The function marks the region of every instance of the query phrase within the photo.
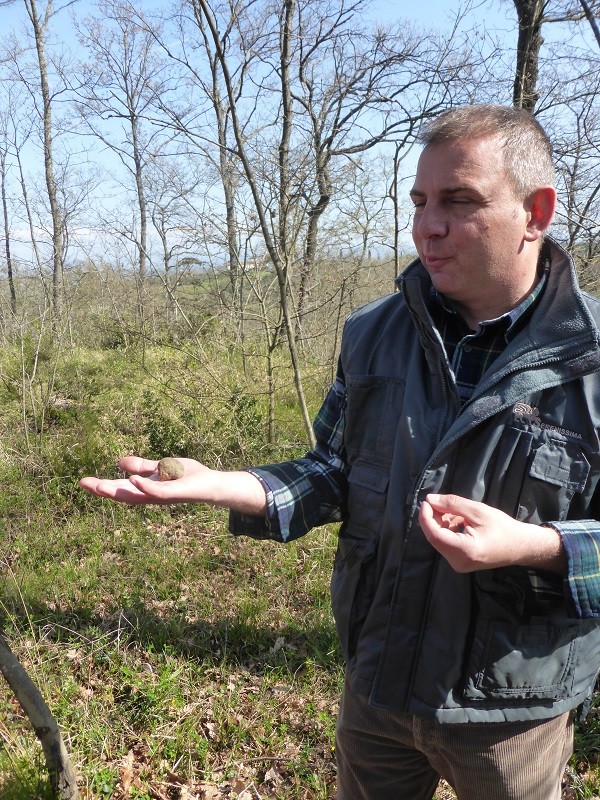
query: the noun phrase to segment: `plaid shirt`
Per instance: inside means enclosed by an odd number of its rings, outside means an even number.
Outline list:
[[[314,422],[317,446],[302,459],[248,470],[262,483],[267,499],[267,518],[259,518],[232,512],[230,516],[230,531],[234,533],[287,542],[300,537],[316,526],[340,520],[347,489],[343,443],[345,388],[343,377],[338,374]],[[544,288],[547,278],[546,272],[533,292],[516,308],[496,319],[481,322],[476,331],[470,330],[461,316],[450,309],[440,296],[433,297],[431,312],[443,342],[455,377],[461,403],[467,402],[481,377],[514,336],[526,325]],[[600,522],[590,521],[551,523],[561,536],[568,560],[568,575],[564,578],[531,570],[529,578],[538,600],[552,604],[559,597],[566,597],[572,612],[578,619],[600,615]]]
[[[501,353],[509,342],[527,323],[531,316],[547,280],[547,273],[545,273],[533,291],[519,306],[496,319],[480,322],[476,331],[470,330],[463,317],[448,307],[443,297],[434,293],[433,313],[434,321],[441,335],[450,364],[455,376],[459,395],[462,405],[468,401],[482,376]]]

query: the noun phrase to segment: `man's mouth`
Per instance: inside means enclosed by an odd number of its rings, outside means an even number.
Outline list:
[[[435,269],[441,267],[448,259],[448,257],[441,256],[435,255],[424,255],[423,258],[424,264],[429,268]]]

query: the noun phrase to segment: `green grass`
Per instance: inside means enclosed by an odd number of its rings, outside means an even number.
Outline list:
[[[92,515],[79,517],[80,536],[73,526],[41,530],[34,524],[19,545],[3,589],[4,627],[15,652],[36,681],[61,726],[82,779],[82,795],[89,797],[122,797],[128,780],[140,797],[171,791],[179,783],[191,790],[214,784],[224,797],[238,796],[242,782],[258,787],[268,783],[271,797],[329,797],[334,780],[333,729],[342,668],[326,596],[326,576],[335,543],[332,531],[287,547],[234,539],[224,533],[222,515],[210,520],[173,516],[163,511],[151,514],[124,514],[121,528],[101,534]],[[14,797],[34,797],[31,770],[18,777],[13,763],[24,747],[24,767],[37,745],[7,687],[1,687],[0,716],[8,720],[0,754],[0,772],[10,777]],[[102,542],[101,549],[93,544],[94,532]],[[16,794],[17,780],[23,785],[22,794]],[[49,542],[55,554],[49,562]]]
[[[293,390],[282,366],[280,373],[279,449],[264,446],[265,393],[260,374],[243,375],[236,357],[216,353],[207,370],[190,369],[186,354],[165,347],[145,351],[145,368],[129,352],[66,350],[55,363],[51,351],[24,391],[18,351],[6,346],[0,358],[0,396],[4,411],[0,426],[0,562],[3,578],[0,590],[0,614],[9,643],[42,692],[60,726],[80,779],[81,796],[90,800],[216,798],[316,800],[335,796],[334,729],[343,669],[329,605],[329,578],[336,541],[335,528],[323,528],[288,546],[229,536],[226,513],[202,507],[128,508],[87,496],[76,485],[82,474],[116,474],[115,458],[130,451],[153,457],[180,448],[226,468],[301,453],[303,434],[298,417],[293,415]],[[5,800],[45,800],[50,794],[41,748],[7,685],[0,681],[0,799]],[[599,711],[595,707],[578,731],[577,750],[568,771],[576,798],[598,796]],[[174,405],[172,386],[185,379],[186,390]],[[322,383],[315,380],[310,405],[316,410]],[[442,786],[438,798],[452,797]],[[70,401],[58,405],[55,396]]]

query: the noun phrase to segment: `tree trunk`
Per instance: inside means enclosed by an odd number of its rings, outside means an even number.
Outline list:
[[[52,788],[58,800],[78,800],[79,796],[75,773],[58,727],[40,692],[14,654],[4,636],[0,632],[0,670],[27,716],[41,744],[44,754]]]
[[[10,236],[8,210],[6,192],[6,152],[3,150],[0,154],[0,170],[1,192],[3,216],[4,228],[4,241],[10,297],[10,303],[13,316],[16,314],[16,297],[14,281],[12,258],[10,243]]]
[[[232,126],[238,151],[238,156],[250,188],[265,244],[277,276],[282,315],[294,377],[294,381],[302,418],[310,447],[314,446],[315,438],[303,388],[298,352],[295,341],[288,281],[286,243],[286,218],[281,218],[281,209],[288,209],[289,184],[287,180],[291,116],[291,97],[289,93],[283,95],[282,132],[279,147],[279,178],[280,182],[278,239],[277,244],[273,241],[267,221],[267,212],[262,200],[259,187],[249,160],[242,130],[238,119],[233,84],[213,13],[207,0],[197,0],[198,9],[209,28],[221,72],[227,91]],[[295,0],[286,0],[283,14],[288,24],[291,18]],[[283,46],[283,54],[280,62],[284,73],[287,68],[286,57],[286,42]],[[281,77],[282,85],[286,86],[286,74]],[[289,36],[289,31],[286,27],[282,36]]]
[[[296,323],[296,338],[300,343],[302,335],[302,322],[305,312],[310,290],[310,283],[314,270],[317,247],[319,222],[331,199],[332,191],[328,168],[328,159],[324,153],[318,150],[317,155],[317,179],[319,191],[319,200],[308,210],[308,222],[304,253],[301,270],[300,277]]]
[[[539,55],[543,40],[541,33],[545,4],[545,0],[513,0],[517,12],[519,24],[519,30],[517,46],[517,59],[513,95],[513,102],[515,106],[533,112],[539,96],[537,92],[537,85],[539,66]]]
[[[393,245],[394,271],[394,277],[398,278],[400,271],[400,218],[399,195],[399,186],[400,154],[400,146],[396,144],[393,162],[393,175],[389,195],[392,201],[393,209],[394,230]]]
[[[211,77],[209,98],[215,114],[217,141],[219,150],[218,167],[223,190],[225,203],[229,273],[232,296],[232,312],[238,311],[242,319],[241,290],[242,266],[238,232],[239,230],[236,211],[236,199],[237,183],[235,175],[234,158],[228,143],[228,121],[230,111],[227,98],[223,98],[220,86],[219,57],[219,50],[211,44],[205,21],[204,11],[196,1],[190,0],[190,2],[196,23],[204,44],[205,53],[209,63]],[[240,332],[244,323],[240,322]]]
[[[132,107],[129,118],[133,153],[134,171],[140,226],[139,240],[137,244],[138,250],[138,262],[137,281],[138,295],[137,299],[138,309],[138,317],[143,347],[145,338],[145,295],[147,264],[147,238],[148,216],[144,182],[144,162],[139,143],[138,128],[138,116]],[[128,102],[133,106],[132,98],[128,97]]]
[[[62,284],[64,257],[63,217],[59,203],[54,171],[52,116],[52,107],[46,59],[44,38],[45,24],[40,18],[36,0],[25,0],[26,7],[29,14],[33,29],[37,54],[43,110],[43,133],[45,177],[52,222],[53,265],[52,284],[53,313],[55,325],[61,316]],[[50,0],[47,7],[47,18],[51,12],[51,5]]]
[[[38,246],[36,230],[33,218],[32,211],[23,164],[19,151],[17,149],[16,156],[19,173],[19,179],[28,225],[29,234],[35,263],[40,277],[40,282],[48,308],[52,308],[52,300],[51,296],[44,272],[42,255]]]

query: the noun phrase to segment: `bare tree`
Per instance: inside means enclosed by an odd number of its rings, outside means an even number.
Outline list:
[[[599,17],[598,8],[594,9],[588,0],[579,0],[579,3],[588,22],[592,30],[599,48],[600,46],[600,27],[598,23],[598,15]]]
[[[50,24],[55,14],[53,0],[46,0],[45,6],[40,6],[37,0],[22,0],[29,21],[31,37],[35,48],[39,97],[40,102],[34,104],[42,123],[42,127],[45,183],[51,218],[52,264],[52,300],[55,325],[61,317],[62,291],[62,283],[65,260],[64,225],[64,216],[59,197],[56,176],[54,110],[57,94],[61,89],[53,89],[51,85],[50,74],[47,56],[47,40]],[[2,0],[0,7],[13,5],[19,0]],[[76,0],[72,0],[61,7],[60,11]]]
[[[558,172],[559,206],[557,216],[557,226],[575,260],[580,282],[584,288],[597,293],[600,289],[600,187],[600,112],[597,100],[600,96],[600,71],[596,71],[594,82],[587,85],[596,101],[572,99],[564,102],[553,123],[553,135]]]
[[[4,122],[11,172],[19,187],[20,199],[12,192],[28,230],[29,238],[24,244],[31,250],[33,264],[39,275],[55,336],[69,320],[65,315],[69,298],[65,295],[64,272],[68,257],[70,228],[81,212],[83,199],[87,194],[88,181],[83,176],[79,157],[72,153],[77,146],[75,138],[67,128],[69,95],[63,77],[68,72],[63,47],[55,44],[55,29],[61,13],[70,2],[55,10],[51,0],[41,7],[39,2],[23,0],[24,13],[18,19],[22,27],[21,35],[13,31],[3,40],[2,64],[4,72],[2,86],[5,101]],[[20,5],[16,0],[1,0],[0,7]],[[39,151],[43,154],[43,171],[38,175]]]
[[[418,67],[425,55],[424,38],[382,30],[357,31],[356,22],[362,3],[334,6],[314,24],[314,11],[309,3],[299,6],[297,28],[293,32],[293,40],[298,42],[296,55],[287,74],[282,73],[282,95],[289,94],[289,104],[308,126],[307,157],[302,160],[304,174],[296,168],[291,185],[300,198],[301,216],[306,218],[298,283],[297,336],[307,307],[317,251],[319,224],[344,178],[336,173],[336,165],[342,166],[383,142],[394,138],[401,150],[406,147],[423,115],[430,114],[445,95],[443,91],[434,98],[428,110],[422,107],[418,91],[426,85],[420,83]],[[423,78],[430,83],[439,83],[441,75],[429,66],[423,70]],[[296,161],[299,148],[296,143],[292,156]],[[408,114],[402,107],[412,108]]]
[[[210,147],[202,147],[203,151],[210,162],[214,163],[222,185],[225,208],[226,234],[229,272],[231,283],[234,309],[239,303],[239,283],[242,266],[240,260],[240,243],[236,201],[236,197],[239,181],[239,173],[231,145],[232,136],[229,105],[219,66],[219,54],[214,45],[208,27],[197,3],[189,2],[183,6],[183,11],[190,9],[195,23],[193,27],[199,33],[199,42],[205,55],[208,67],[208,79],[204,79],[189,59],[182,60],[189,75],[201,87],[213,110],[218,144],[215,155],[212,154]],[[234,89],[235,95],[239,97],[243,90],[244,81],[251,60],[245,53],[236,72]],[[230,47],[231,38],[236,21],[236,14],[232,14],[228,22],[228,27],[221,35],[221,45],[225,51]],[[181,41],[185,43],[186,37],[185,26],[180,24],[185,18],[185,13],[179,16]],[[186,125],[183,130],[189,138],[190,127]]]
[[[590,27],[598,45],[600,48],[600,29],[598,24],[598,20],[600,16],[600,4],[599,0],[553,0],[547,0],[545,14],[545,21],[550,22],[577,22],[586,20]]]
[[[97,19],[89,18],[78,24],[80,40],[89,52],[89,59],[82,66],[83,80],[79,86],[74,87],[79,98],[77,106],[91,133],[110,149],[118,158],[132,180],[137,210],[137,226],[122,229],[122,234],[133,239],[137,252],[138,317],[143,331],[145,283],[148,265],[148,236],[149,214],[145,173],[148,163],[164,143],[160,138],[158,130],[145,124],[145,114],[155,94],[162,91],[162,66],[153,50],[154,39],[135,24],[128,6],[116,0],[101,0],[98,7],[100,15]]]
[[[234,312],[240,312],[240,278],[243,270],[237,196],[242,178],[239,162],[236,156],[230,116],[229,101],[219,65],[219,58],[207,25],[197,2],[181,0],[169,21],[166,37],[161,35],[161,26],[150,21],[147,15],[137,12],[138,25],[155,37],[158,45],[170,60],[179,66],[181,85],[186,86],[187,92],[181,93],[176,100],[157,94],[155,98],[157,113],[154,122],[159,126],[168,124],[187,141],[188,153],[198,153],[212,169],[221,187],[225,222],[225,246]],[[241,10],[235,9],[222,23],[227,26],[221,31],[221,47],[231,65],[237,57],[236,68],[230,68],[230,77],[234,86],[234,96],[241,97],[244,93],[244,82],[252,62],[256,57],[252,43],[247,40],[244,46],[239,46],[237,22]]]
[[[554,143],[557,169],[559,204],[555,227],[574,257],[582,286],[597,292],[599,285],[600,234],[598,224],[600,212],[600,117],[598,113],[598,99],[600,95],[600,61],[597,54],[582,43],[576,46],[568,41],[561,45],[553,44],[551,57],[546,57],[543,48],[542,26],[561,22],[565,29],[587,19],[596,35],[593,16],[597,11],[597,3],[543,0],[513,0],[519,16],[519,45],[516,62],[514,103],[539,115]]]
[[[159,258],[150,260],[153,271],[161,280],[165,289],[166,303],[165,309],[167,325],[186,317],[177,300],[178,287],[189,274],[192,266],[197,263],[196,254],[202,247],[201,231],[204,226],[202,208],[199,203],[199,189],[202,177],[195,164],[195,160],[190,156],[183,162],[174,157],[164,162],[160,159],[148,163],[148,182],[150,186],[148,205],[151,222],[160,243]]]
[[[63,214],[59,201],[55,175],[55,166],[53,144],[53,129],[52,122],[53,100],[49,84],[45,42],[46,31],[53,12],[52,0],[47,0],[46,7],[43,13],[38,9],[37,0],[24,0],[33,31],[38,61],[42,109],[45,177],[52,222],[53,264],[53,304],[55,317],[60,317],[61,309],[61,294],[65,255]]]
[[[2,208],[4,251],[5,253],[10,299],[10,306],[13,317],[16,312],[17,305],[14,278],[13,260],[11,249],[11,228],[9,218],[9,213],[7,193],[9,141],[5,115],[0,115],[0,193]]]

